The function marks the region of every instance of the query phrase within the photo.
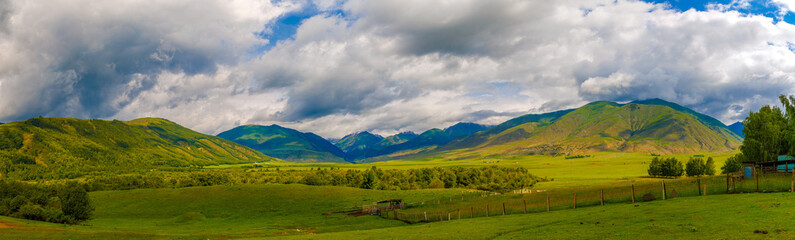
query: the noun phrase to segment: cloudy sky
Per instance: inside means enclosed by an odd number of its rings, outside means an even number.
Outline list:
[[[482,0],[354,0],[276,1],[238,0],[131,0],[107,1],[67,0],[30,1],[0,0],[0,123],[42,116],[130,120],[141,117],[163,117],[203,133],[215,134],[242,124],[277,124],[336,138],[352,132],[368,130],[383,134],[448,126],[460,121],[495,124],[515,116],[577,107],[594,100],[626,101],[653,98],[669,100],[713,116],[729,124],[766,104],[776,103],[778,94],[795,94],[795,0],[684,1]]]

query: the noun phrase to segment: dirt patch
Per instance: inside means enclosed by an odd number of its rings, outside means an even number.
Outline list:
[[[22,227],[19,225],[15,224],[11,222],[0,221],[0,229],[17,228]]]

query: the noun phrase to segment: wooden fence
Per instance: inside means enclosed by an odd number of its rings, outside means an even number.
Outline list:
[[[668,179],[632,184],[618,184],[602,187],[585,187],[553,190],[542,192],[537,191],[527,194],[494,195],[488,194],[469,195],[465,197],[436,200],[407,204],[401,208],[377,213],[382,217],[412,223],[442,221],[447,221],[470,218],[545,212],[594,206],[602,206],[607,204],[630,203],[717,194],[759,192],[778,192],[795,190],[795,173],[777,173],[773,174],[755,174],[754,178],[744,179],[741,174],[731,174],[714,177],[675,179]]]

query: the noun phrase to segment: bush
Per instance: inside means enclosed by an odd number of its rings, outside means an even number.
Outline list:
[[[722,172],[725,173],[731,173],[740,171],[742,168],[742,162],[745,161],[745,156],[741,153],[739,153],[735,155],[728,158],[725,163],[721,168]]]
[[[445,187],[445,183],[442,181],[438,179],[434,179],[433,182],[432,180],[428,186],[428,188],[433,188],[438,189],[443,188]]]
[[[81,186],[75,183],[70,183],[63,189],[60,197],[61,201],[62,210],[65,215],[70,217],[76,220],[86,220],[90,218],[93,211],[87,191]]]

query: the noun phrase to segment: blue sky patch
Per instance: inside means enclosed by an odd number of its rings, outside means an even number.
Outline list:
[[[747,6],[732,6],[729,10],[734,10],[745,14],[762,15],[774,19],[774,22],[784,21],[791,24],[795,24],[795,14],[786,10],[786,14],[782,16],[782,12],[779,5],[769,0],[762,0],[760,1],[749,1]],[[708,5],[713,4],[719,4],[728,5],[732,4],[732,0],[696,0],[692,1],[684,0],[644,0],[645,2],[656,3],[666,3],[674,9],[681,11],[686,11],[690,9],[694,9],[698,11],[705,11],[708,9]]]

